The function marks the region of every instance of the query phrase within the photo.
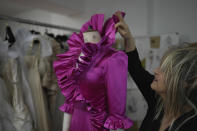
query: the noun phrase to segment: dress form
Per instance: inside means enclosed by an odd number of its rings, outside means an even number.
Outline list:
[[[89,43],[96,44],[101,40],[101,36],[99,32],[95,30],[89,29],[89,30],[83,33],[84,43]],[[63,131],[69,131],[70,121],[71,119],[71,115],[67,113],[64,113],[63,124]],[[83,60],[81,59],[80,56],[84,56],[84,53],[83,55],[82,51],[78,59],[81,61]],[[78,64],[76,66],[78,69]],[[65,124],[66,123],[68,124]]]
[[[56,75],[58,79],[58,84],[64,97],[66,98],[64,104],[59,107],[60,111],[68,113],[72,117],[69,123],[64,122],[64,126],[69,124],[68,131],[105,131],[121,129],[127,129],[132,126],[133,122],[125,116],[126,98],[127,67],[128,63],[127,57],[124,52],[115,50],[111,47],[115,40],[115,30],[114,26],[118,21],[116,22],[115,16],[111,17],[104,24],[104,14],[97,14],[92,16],[90,20],[84,24],[80,30],[80,34],[74,32],[68,41],[69,51],[62,54],[58,55],[58,60],[54,62],[54,68]],[[95,42],[85,39],[85,33],[88,29],[88,25],[89,26],[95,27],[91,29],[97,30],[97,31],[102,34],[102,39]],[[81,51],[85,56],[80,56]],[[95,36],[94,36],[90,37],[95,39]],[[81,59],[81,61],[79,60],[79,56]],[[90,34],[88,31],[88,35]]]
[[[96,30],[89,29],[89,30],[83,33],[84,43],[89,43],[96,44],[101,40],[101,36],[99,32]],[[81,61],[83,60],[81,59],[80,56],[84,56],[84,55],[82,52],[79,57],[78,59]],[[79,66],[77,65],[76,65],[77,67]]]
[[[99,32],[95,30],[89,30],[83,33],[84,43],[89,43],[87,42],[92,43],[96,44],[97,43],[101,40],[101,36]]]

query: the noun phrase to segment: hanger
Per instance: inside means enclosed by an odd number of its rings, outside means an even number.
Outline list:
[[[48,36],[54,38],[55,38],[54,34],[52,33],[47,33]]]
[[[16,40],[10,26],[7,25],[6,28],[6,33],[5,40],[8,40],[9,44],[10,43],[9,47],[10,47],[14,44]]]
[[[52,38],[56,38],[55,37],[53,33],[48,33],[48,30],[46,28],[45,33],[46,35]]]
[[[64,36],[59,35],[56,35],[55,39],[60,45],[61,49],[64,49],[64,45],[61,43],[64,42],[63,37]]]
[[[41,33],[37,31],[33,30],[30,30],[31,33],[36,35],[40,35]]]
[[[60,39],[64,42],[66,42],[68,40],[68,36],[66,35],[62,35],[62,39]]]
[[[36,35],[40,35],[41,33],[37,31],[32,28],[30,31],[32,34]]]

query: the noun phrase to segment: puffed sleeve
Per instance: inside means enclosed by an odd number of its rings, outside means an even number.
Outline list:
[[[128,59],[126,55],[126,54],[121,51],[119,51],[112,55],[107,62],[106,77],[107,96],[108,108],[108,116],[105,122],[104,127],[110,129],[114,130],[119,129],[126,129],[132,126],[133,124],[134,123],[125,116],[126,108],[126,100],[127,80],[127,73]]]

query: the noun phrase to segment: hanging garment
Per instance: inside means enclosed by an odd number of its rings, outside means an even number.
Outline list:
[[[13,124],[13,119],[14,111],[10,103],[9,102],[8,93],[9,95],[9,93],[5,86],[4,82],[0,77],[0,105],[2,105],[2,107],[0,109],[0,131],[16,131],[16,130]]]
[[[58,59],[57,58],[56,55],[64,52],[66,50],[61,49],[60,44],[52,38],[48,37],[49,36],[44,36],[44,38],[48,40],[51,46],[52,50],[52,55],[47,57],[47,62],[48,60],[49,66],[50,68],[48,69],[46,74],[44,78],[42,83],[42,87],[44,88],[46,93],[48,106],[49,106],[50,114],[52,120],[53,126],[53,130],[60,131],[62,131],[63,112],[60,111],[57,107],[58,107],[63,104],[65,99],[63,95],[61,94],[59,90],[60,90],[58,86],[57,79],[54,72],[53,67],[53,62]]]
[[[25,64],[25,60],[24,57],[26,54],[28,48],[31,42],[35,37],[36,40],[36,35],[32,35],[27,29],[21,28],[22,29],[18,29],[15,34],[16,41],[13,46],[18,49],[20,53],[19,54],[19,60],[21,68],[22,82],[21,81],[24,96],[24,100],[30,111],[33,119],[33,123],[34,129],[37,129],[37,119],[35,105],[33,99],[33,95],[31,89],[31,88],[27,79],[27,70],[28,70]]]
[[[26,54],[28,48],[26,47],[29,47],[30,43],[29,41],[33,41],[32,40],[37,37],[36,36],[31,34],[29,30],[23,28],[19,29],[18,29],[15,34],[16,42],[14,44],[15,47],[17,47],[20,53],[19,54],[19,60],[21,68],[22,74],[21,72],[22,78],[22,87],[24,96],[24,100],[30,111],[32,116],[34,125],[34,129],[37,129],[37,123],[36,112],[34,103],[33,99],[33,95],[31,89],[31,88],[27,79],[27,70],[28,70],[25,64],[25,60],[24,57]]]
[[[32,131],[33,129],[33,124],[32,120],[31,115],[27,107],[24,103],[23,95],[22,91],[20,78],[21,78],[20,72],[17,60],[15,59],[9,59],[7,65],[6,63],[4,70],[5,68],[5,76],[4,78],[6,83],[6,87],[9,88],[10,93],[11,91],[11,96],[12,98],[10,99],[14,110],[13,119],[13,124],[17,131]]]
[[[90,21],[83,25],[81,29],[79,35],[75,33],[68,39],[69,49],[66,53],[58,55],[58,60],[54,62],[54,68],[62,94],[65,96],[66,100],[64,104],[59,109],[64,112],[71,113],[72,117],[70,126],[69,131],[107,131],[110,129],[114,130],[120,128],[126,129],[132,126],[132,122],[125,116],[126,98],[127,69],[127,56],[123,52],[112,49],[111,46],[115,41],[115,23],[118,22],[117,18],[114,16],[108,19],[103,26],[104,16],[103,14],[97,14],[92,16]],[[101,34],[102,38],[100,42],[96,44],[90,43],[84,43],[82,36],[83,32],[87,31],[89,26],[93,26],[93,30],[97,30]],[[81,57],[82,61],[79,61],[78,58],[81,52],[85,55]]]
[[[54,113],[56,100],[57,93],[59,88],[58,89],[57,79],[54,72],[53,67],[53,61],[57,60],[57,59],[56,55],[62,53],[63,53],[61,49],[60,44],[58,43],[53,39],[46,36],[45,36],[48,41],[50,41],[50,43],[52,50],[52,55],[47,57],[47,59],[49,64],[49,68],[46,75],[45,76],[42,83],[42,87],[46,89],[47,98],[50,111],[50,112],[53,117]]]
[[[46,74],[49,67],[49,64],[46,57],[41,57],[41,41],[38,43],[34,43],[33,41],[29,41],[26,47],[25,46],[26,54],[24,57],[24,61],[27,69],[26,75],[32,92],[34,104],[35,106],[37,122],[37,130],[40,131],[50,131],[51,129],[50,119],[49,112],[46,95],[43,88],[42,87],[42,83],[44,79]]]
[[[47,81],[48,81],[47,75],[50,70],[50,64],[46,58],[52,55],[52,50],[50,44],[51,43],[42,36],[38,35],[32,35],[28,30],[24,29],[19,29],[16,34],[16,38],[17,42],[16,43],[20,49],[21,54],[20,55],[20,62],[23,68],[23,79],[24,91],[27,95],[25,96],[26,100],[26,101],[29,105],[30,109],[31,109],[34,120],[35,129],[39,131],[44,131],[42,130],[50,131],[52,126],[49,111],[45,89],[43,89],[43,84]],[[32,107],[32,103],[33,101],[33,105]]]
[[[4,65],[6,61],[7,63],[7,56],[8,46],[9,46],[7,42],[3,42],[0,37],[0,69],[1,67],[0,74],[0,105],[2,105],[0,109],[0,131],[16,131],[16,130],[13,124],[13,120],[14,110],[10,102],[9,95],[10,97],[10,94],[7,88],[6,88],[4,80],[2,79],[3,75]]]
[[[14,112],[13,114],[12,123],[16,130],[19,131],[32,131],[33,129],[33,122],[29,110],[24,102],[23,94],[21,84],[21,72],[20,65],[18,61],[18,58],[19,54],[17,48],[14,46],[13,46],[8,49],[8,56],[7,60],[4,64],[3,72],[2,72],[3,77],[2,77],[5,83],[5,85],[9,92],[10,93],[9,98],[9,103],[10,103],[12,107]]]
[[[55,130],[60,131],[62,130],[62,125],[63,113],[58,110],[53,108],[58,106],[64,102],[64,98],[62,94],[61,93],[57,93],[59,89],[57,84],[57,80],[55,74],[53,73],[53,69],[52,64],[57,54],[61,53],[62,51],[59,47],[59,43],[52,39],[46,38],[46,36],[34,35],[31,34],[28,30],[24,29],[19,29],[15,35],[17,40],[15,44],[19,47],[21,53],[20,56],[20,64],[22,65],[23,73],[22,72],[23,78],[23,88],[25,96],[25,99],[27,103],[31,110],[34,119],[34,123],[35,129],[38,129],[38,119],[40,119],[36,114],[38,108],[36,108],[34,103],[33,100],[35,100],[31,87],[32,87],[31,83],[29,81],[29,67],[27,67],[27,54],[36,55],[38,56],[39,62],[38,67],[39,65],[39,70],[40,82],[44,98],[44,102],[46,106],[45,108],[47,113],[47,119],[49,119],[47,123],[51,123],[51,119],[53,120],[53,124],[48,124],[46,125],[50,125],[51,130]],[[32,44],[35,40],[40,42],[39,46],[40,50],[39,55],[37,50],[35,50],[35,54],[33,49],[33,44]],[[33,50],[32,52],[31,52],[30,48],[31,49]],[[46,120],[45,118],[41,120]],[[39,97],[39,95],[36,96]],[[32,104],[33,101],[33,106]],[[54,105],[56,104],[57,106]]]

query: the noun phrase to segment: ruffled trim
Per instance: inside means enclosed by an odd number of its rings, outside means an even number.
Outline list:
[[[76,81],[77,81],[79,75],[86,70],[87,67],[91,64],[92,58],[96,53],[98,49],[97,45],[89,44],[84,44],[80,50],[79,51],[76,47],[75,50],[70,50],[67,52],[63,54],[57,55],[58,59],[58,60],[54,62],[53,67],[54,65],[54,70],[56,74],[59,87],[60,87],[62,93],[65,97],[66,98],[66,102],[70,103],[71,102],[77,101],[84,100],[84,99],[79,90],[79,89],[78,85]],[[83,52],[85,56],[81,56],[82,61],[79,61],[78,58],[81,51]],[[78,64],[78,68],[77,69],[76,64]]]
[[[101,45],[98,46],[111,46],[115,41],[115,35],[117,31],[115,28],[115,24],[119,22],[118,16],[114,15],[110,18],[107,19],[105,23],[104,22],[104,14],[97,14],[93,15],[89,21],[84,24],[80,30],[80,34],[79,34],[82,38],[82,39],[84,43],[83,36],[83,32],[87,31],[89,26],[90,26],[94,29],[92,30],[97,30],[100,34],[102,38],[103,38],[107,37],[107,41],[102,40],[100,40],[104,42],[99,42]],[[125,14],[124,11],[123,13],[122,11],[121,13],[124,18]]]
[[[82,37],[84,36],[81,34],[73,33],[69,38],[67,41],[67,42],[69,46],[69,50],[77,50],[81,48],[81,47],[84,43]]]
[[[92,58],[96,55],[98,50],[98,46],[95,44],[87,43],[83,45],[81,51],[84,55],[85,56],[80,56],[81,60],[82,61],[77,60],[78,65],[78,69],[79,73],[81,73],[85,71],[89,66],[92,62]]]
[[[74,104],[73,103],[69,104],[66,102],[64,104],[59,107],[59,108],[62,112],[66,112],[70,114],[72,114],[74,110]]]
[[[71,79],[73,78],[76,71],[75,67],[76,61],[78,54],[78,52],[69,51],[65,54],[63,54],[57,55],[58,59],[58,60],[54,62],[54,65],[53,63],[55,73],[56,73],[58,84],[61,89],[62,94],[65,96],[67,102],[70,102],[74,100],[74,96],[75,98],[78,94],[75,93],[76,88],[77,89],[76,81],[75,79]]]
[[[84,24],[80,30],[80,32],[81,34],[86,31],[88,30],[89,26],[92,26],[93,30],[96,30],[101,34],[103,30],[104,16],[104,14],[96,14],[94,15],[93,15],[89,21]]]
[[[127,118],[122,116],[111,116],[113,115],[109,116],[105,122],[104,127],[111,130],[123,129],[127,129],[131,127],[133,124],[133,122]]]

